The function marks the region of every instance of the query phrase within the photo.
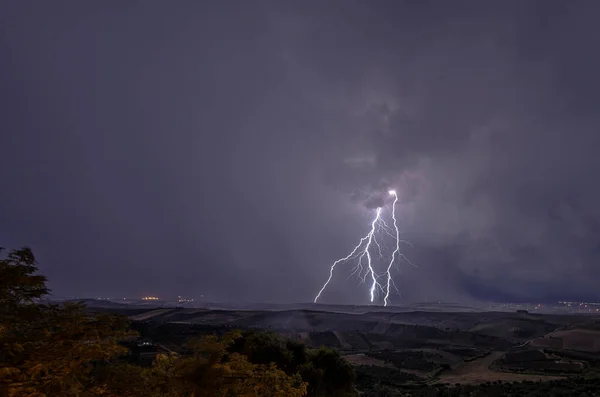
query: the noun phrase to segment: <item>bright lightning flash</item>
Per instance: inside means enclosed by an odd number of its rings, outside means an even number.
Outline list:
[[[370,297],[370,301],[374,303],[376,291],[379,289],[384,295],[384,307],[390,303],[390,291],[392,286],[400,296],[392,277],[392,273],[394,264],[398,259],[403,259],[412,264],[400,251],[400,243],[407,241],[400,240],[400,236],[395,211],[398,200],[398,196],[395,190],[389,190],[389,195],[394,197],[391,210],[391,214],[393,222],[393,229],[381,218],[382,208],[380,207],[376,208],[375,216],[371,223],[371,228],[367,235],[361,238],[359,242],[347,256],[337,260],[331,265],[328,278],[314,299],[315,304],[332,279],[334,270],[337,265],[344,262],[357,259],[357,264],[353,269],[350,276],[357,274],[361,282],[366,282],[367,278],[371,278]],[[381,231],[393,239],[394,243],[394,250],[392,251],[391,258],[383,274],[377,274],[373,268],[372,257],[370,251],[372,242],[376,245],[380,258],[384,257],[382,250],[382,245],[387,251],[387,246],[383,240],[378,241],[377,236]],[[379,281],[379,277],[384,277],[386,281],[384,287]],[[362,262],[366,262],[366,270]]]
[[[377,287],[382,288],[377,280],[377,276],[372,266],[372,259],[369,251],[371,244],[374,240],[374,236],[377,224],[379,223],[382,210],[379,206],[376,210],[376,215],[371,224],[371,228],[368,234],[362,238],[354,248],[351,253],[346,256],[335,261],[331,266],[328,279],[314,299],[315,304],[333,277],[333,271],[338,264],[352,259],[358,258],[359,262],[358,263],[359,273],[362,269],[362,261],[364,257],[366,259],[368,269],[364,276],[363,281],[370,275],[372,280],[372,285],[370,289],[370,298],[373,303],[375,296],[375,291]],[[364,246],[362,250],[360,248]]]
[[[393,282],[391,275],[391,270],[397,254],[400,255],[400,245],[399,230],[397,224],[397,220],[395,214],[395,207],[398,200],[398,196],[395,190],[390,190],[389,194],[394,196],[394,200],[392,206],[392,214],[393,224],[395,232],[395,248],[392,254],[391,259],[388,265],[386,272],[387,278],[386,289],[386,293],[384,299],[384,306],[387,306],[389,302],[390,287]]]

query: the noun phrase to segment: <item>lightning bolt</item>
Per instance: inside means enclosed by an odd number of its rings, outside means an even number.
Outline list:
[[[374,240],[374,236],[377,226],[381,220],[380,218],[382,210],[382,208],[378,206],[375,217],[371,223],[371,228],[367,235],[361,238],[359,242],[348,255],[335,261],[330,268],[329,277],[316,296],[313,303],[316,303],[327,286],[332,279],[334,270],[337,265],[343,262],[353,259],[358,258],[358,264],[354,272],[359,271],[359,274],[362,273],[362,262],[365,257],[366,259],[368,269],[364,276],[363,280],[364,282],[369,275],[371,276],[372,284],[370,290],[370,299],[372,303],[374,301],[376,288],[383,289],[377,280],[377,276],[372,266],[371,255],[369,251],[371,244]],[[364,244],[364,249],[360,249]],[[379,244],[376,241],[376,243],[379,248]]]
[[[372,285],[370,291],[370,299],[372,303],[374,300],[374,296],[376,287],[381,287],[377,281],[375,272],[372,266],[371,256],[369,250],[371,243],[374,239],[374,235],[376,226],[380,218],[382,209],[380,206],[376,211],[376,216],[371,225],[371,230],[367,236],[368,236],[367,244],[366,244],[363,255],[366,255],[368,268],[367,277],[370,273],[372,280]]]
[[[389,195],[395,197],[391,206],[391,216],[393,222],[391,226],[383,220],[381,216],[383,208],[379,207],[376,209],[375,216],[371,222],[371,227],[369,232],[365,235],[348,255],[335,261],[330,268],[328,278],[314,299],[316,304],[333,277],[334,270],[338,264],[348,261],[357,260],[357,264],[352,270],[349,278],[356,274],[361,284],[366,282],[370,278],[370,301],[374,302],[377,290],[380,290],[384,297],[383,304],[387,307],[391,300],[389,299],[392,286],[396,292],[401,295],[396,285],[392,276],[394,265],[400,258],[414,266],[400,250],[400,243],[406,243],[410,245],[407,241],[401,240],[396,215],[396,206],[399,199],[395,190],[390,190]],[[380,259],[384,259],[384,250],[389,253],[389,249],[384,238],[386,235],[394,241],[394,249],[391,254],[391,258],[386,268],[385,272],[378,274],[373,267],[371,252],[370,250],[373,243],[376,247]],[[384,277],[386,281],[384,285],[378,281]]]
[[[400,245],[399,230],[397,225],[397,221],[395,213],[395,207],[398,200],[398,196],[395,190],[390,190],[389,194],[394,196],[394,200],[392,204],[392,210],[391,212],[393,221],[393,225],[395,232],[395,241],[396,245],[386,271],[387,278],[386,289],[386,293],[384,299],[384,306],[387,306],[389,302],[390,287],[393,283],[393,280],[391,276],[391,272],[393,264],[396,258],[396,254],[400,255]],[[397,289],[394,284],[397,292]]]

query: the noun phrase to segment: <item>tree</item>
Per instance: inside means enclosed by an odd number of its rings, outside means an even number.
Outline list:
[[[106,395],[124,397],[236,397],[305,397],[307,387],[298,374],[289,376],[274,365],[259,365],[250,363],[245,355],[227,352],[228,345],[238,337],[239,333],[233,332],[221,338],[212,335],[192,341],[187,348],[193,353],[188,356],[180,356],[176,354],[159,354],[151,368],[143,368],[128,364],[117,364],[106,367],[102,378],[108,380],[107,384]]]
[[[334,397],[351,396],[355,395],[354,384],[356,377],[354,370],[351,364],[344,360],[336,350],[331,349],[322,347],[309,353],[309,362],[301,367],[302,378],[309,383],[309,396],[321,396]]]
[[[249,361],[256,364],[267,365],[274,363],[281,369],[290,375],[298,372],[298,366],[307,362],[307,354],[305,345],[296,343],[288,345],[282,337],[273,333],[265,332],[246,331],[240,334],[229,344],[228,351],[231,353],[239,353],[248,357]]]
[[[79,304],[53,305],[35,303],[36,299],[41,298],[48,293],[45,277],[37,274],[38,268],[30,248],[10,251],[6,259],[0,260],[0,301],[2,313],[0,320],[0,390],[11,396],[78,396],[85,390],[88,395],[101,395],[108,385],[96,383],[93,373],[102,363],[127,353],[127,349],[119,345],[119,340],[130,334],[125,320],[114,316],[92,316],[84,311],[84,306]]]
[[[243,333],[229,345],[228,351],[232,353],[239,353],[247,356],[248,360],[254,364],[269,365],[273,363],[289,375],[299,373],[303,381],[308,383],[307,395],[312,397],[327,396],[352,396],[356,394],[354,389],[355,373],[353,367],[339,355],[337,351],[323,347],[319,349],[307,350],[305,344],[285,339],[276,334],[263,332],[248,331]]]
[[[231,332],[220,339],[215,336],[208,336],[192,342],[189,347],[194,353],[191,357],[183,358],[177,365],[182,380],[192,386],[193,396],[217,397],[226,395],[250,397],[301,397],[306,395],[307,384],[303,382],[299,374],[288,375],[273,363],[267,365],[251,363],[245,355],[236,352],[232,353],[227,349],[240,338],[240,332]]]
[[[0,260],[0,312],[3,323],[5,323],[25,308],[27,304],[30,304],[49,293],[46,283],[46,276],[36,274],[38,270],[36,261],[31,249],[26,247],[19,250],[14,250],[8,253],[7,257]]]

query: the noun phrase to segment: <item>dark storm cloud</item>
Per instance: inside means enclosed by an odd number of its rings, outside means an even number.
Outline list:
[[[405,238],[414,243],[405,252],[418,267],[403,266],[398,280],[405,299],[521,299],[553,297],[559,294],[594,295],[600,286],[596,266],[600,257],[600,190],[597,186],[599,134],[596,106],[600,90],[597,19],[599,8],[595,1],[563,2],[396,1],[348,2],[248,2],[180,3],[175,8],[159,2],[85,4],[74,2],[5,3],[0,11],[0,80],[2,123],[0,170],[4,191],[0,207],[1,246],[33,245],[57,294],[194,294],[222,300],[310,301],[326,275],[328,263],[347,251],[367,229],[373,207],[391,203],[387,190],[394,187],[400,196],[399,217]],[[340,269],[327,301],[364,302],[364,295]]]
[[[362,201],[369,208],[380,205],[379,197],[391,186],[397,186],[405,208],[405,227],[413,242],[429,249],[418,253],[419,276],[425,284],[432,272],[439,272],[439,262],[431,253],[435,247],[453,251],[454,260],[446,264],[457,273],[459,288],[468,292],[475,283],[483,290],[496,290],[521,299],[546,296],[539,288],[560,289],[567,294],[583,290],[593,295],[598,286],[597,266],[600,237],[594,227],[599,215],[596,204],[599,190],[593,181],[600,164],[593,153],[600,143],[597,118],[587,103],[597,100],[598,92],[590,89],[598,84],[590,65],[598,65],[599,57],[586,51],[600,38],[589,15],[598,15],[598,6],[584,1],[578,8],[554,4],[504,2],[493,7],[461,2],[457,8],[432,7],[417,28],[389,26],[395,23],[402,25],[405,20],[397,14],[378,18],[378,27],[369,30],[371,48],[362,48],[361,37],[353,42],[357,52],[328,61],[339,66],[334,73],[326,75],[334,81],[347,74],[347,85],[336,93],[335,84],[325,84],[322,103],[341,113],[336,136],[342,142],[326,163],[326,182],[341,189],[357,186],[371,192],[376,202]],[[319,56],[327,53],[327,39],[315,43]],[[316,69],[325,70],[322,56],[312,58]],[[411,11],[421,15],[425,8]],[[372,51],[382,45],[386,51]],[[352,64],[348,73],[344,64]],[[471,293],[481,299],[481,293]]]

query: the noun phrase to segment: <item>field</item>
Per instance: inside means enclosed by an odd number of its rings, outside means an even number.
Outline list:
[[[357,387],[367,395],[376,394],[377,387],[386,387],[392,390],[410,392],[427,388],[455,385],[484,385],[512,382],[559,382],[580,377],[593,377],[600,372],[600,319],[591,316],[489,312],[448,311],[438,312],[422,310],[401,312],[337,307],[335,311],[296,308],[277,310],[244,310],[173,308],[149,308],[145,310],[122,308],[101,309],[128,315],[143,337],[162,349],[181,350],[188,338],[210,333],[223,334],[232,329],[255,329],[272,331],[314,347],[323,345],[337,349],[355,366],[357,374]]]

